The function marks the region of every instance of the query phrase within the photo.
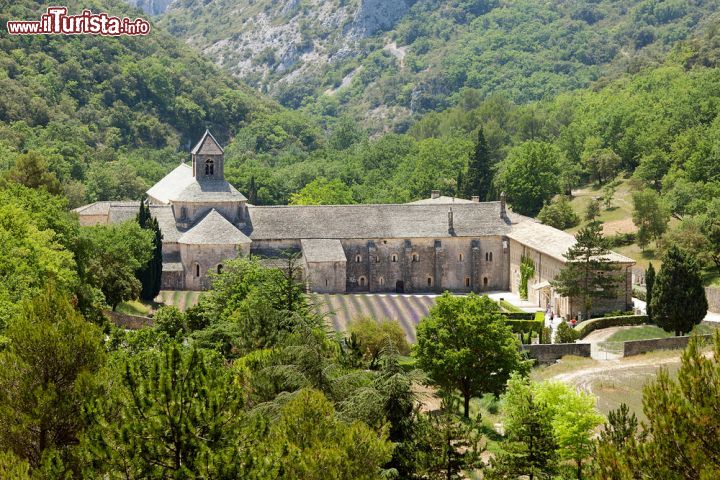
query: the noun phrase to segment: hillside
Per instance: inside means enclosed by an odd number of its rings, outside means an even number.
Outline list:
[[[252,129],[255,150],[260,151],[267,145],[262,136],[262,127],[268,123],[275,125],[273,148],[307,149],[322,141],[320,129],[312,130],[312,122],[300,115],[290,112],[223,73],[212,64],[156,26],[149,36],[112,38],[86,35],[62,36],[10,36],[3,30],[0,34],[0,145],[3,169],[12,167],[18,155],[30,150],[40,153],[63,185],[73,205],[95,200],[137,198],[151,182],[158,179],[185,156],[191,144],[208,128],[225,144],[242,129]],[[73,1],[66,4],[72,14],[88,7],[97,12],[137,16],[138,12],[117,0]],[[45,7],[39,2],[23,0],[3,9],[0,18],[2,25],[9,19],[35,19]]]
[[[605,0],[595,2],[482,0],[446,1],[336,0],[325,2],[314,0],[249,1],[243,0],[180,0],[172,4],[159,22],[248,84],[277,98],[283,105],[334,115],[347,111],[374,131],[405,130],[411,120],[426,112],[454,106],[462,89],[475,89],[481,98],[495,93],[520,103],[552,97],[560,92],[583,88],[600,77],[637,69],[660,58],[672,44],[687,37],[718,9],[716,1],[682,2],[675,0],[635,0],[624,2]]]

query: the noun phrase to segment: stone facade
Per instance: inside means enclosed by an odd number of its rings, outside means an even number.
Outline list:
[[[572,236],[506,209],[504,194],[499,202],[479,202],[477,197],[467,200],[441,196],[436,190],[428,199],[400,205],[275,206],[269,207],[249,205],[246,198],[224,179],[224,151],[207,131],[192,151],[192,164],[178,166],[147,192],[152,215],[157,219],[163,234],[163,267],[162,288],[176,290],[203,290],[210,287],[212,276],[222,270],[223,262],[242,254],[271,258],[293,251],[301,254],[305,281],[309,290],[324,293],[440,293],[446,290],[460,293],[508,290],[518,293],[520,261],[523,255],[531,257],[536,265],[535,277],[529,281],[529,300],[541,308],[550,303],[555,311],[571,317],[578,309],[572,300],[558,296],[548,285],[564,264],[563,254],[574,241]],[[83,224],[112,223],[134,218],[138,202],[98,202],[76,210]],[[623,266],[618,297],[597,306],[601,309],[625,310],[630,303],[631,259],[614,254],[612,259]]]

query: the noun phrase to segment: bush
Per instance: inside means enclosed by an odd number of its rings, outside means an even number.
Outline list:
[[[627,311],[623,311],[618,310],[614,311],[611,311],[604,314],[603,317],[607,318],[608,317],[630,316],[634,315],[634,311],[631,310]]]
[[[576,340],[578,340],[580,335],[579,332],[572,328],[568,323],[563,321],[558,325],[555,337],[555,343],[575,343]]]
[[[636,298],[643,301],[646,301],[646,291],[643,287],[637,286],[633,286],[632,291],[632,296]]]
[[[605,237],[609,248],[615,248],[619,247],[632,245],[636,240],[636,233],[621,233]]]
[[[618,326],[627,326],[647,324],[649,323],[647,315],[624,315],[626,316],[621,316],[598,318],[588,320],[581,323],[575,327],[580,339],[582,339],[594,330]]]
[[[537,217],[542,223],[562,230],[576,226],[580,220],[578,216],[573,210],[566,196],[559,196],[541,209]]]

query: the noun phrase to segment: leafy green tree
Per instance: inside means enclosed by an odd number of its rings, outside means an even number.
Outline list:
[[[682,335],[691,331],[693,327],[701,322],[707,314],[708,304],[698,264],[692,255],[683,251],[676,246],[671,246],[663,257],[663,264],[655,279],[651,296],[650,306],[654,322],[668,332],[674,332],[676,336]]]
[[[638,228],[638,233],[637,237],[639,245],[644,248],[648,244],[650,239],[658,240],[666,231],[670,216],[659,195],[656,191],[649,189],[633,193],[633,222]]]
[[[594,300],[600,298],[614,298],[619,280],[617,273],[618,267],[607,258],[609,251],[606,246],[606,242],[602,235],[600,223],[593,222],[579,231],[576,235],[576,242],[564,255],[567,261],[557,276],[551,283],[560,295],[581,300],[586,320],[590,316]]]
[[[646,297],[646,312],[649,320],[653,321],[652,303],[653,297],[653,292],[655,281],[656,273],[652,263],[650,263],[645,273]]]
[[[161,286],[162,266],[162,236],[157,219],[153,218],[150,212],[150,208],[145,199],[140,201],[140,210],[137,217],[137,220],[141,228],[152,231],[153,235],[153,247],[152,256],[148,262],[139,269],[137,276],[141,283],[141,287],[140,298],[151,301],[159,294]]]
[[[506,159],[500,163],[496,181],[498,188],[505,191],[514,211],[524,215],[535,216],[540,210],[545,202],[549,200],[560,191],[560,177],[559,162],[560,154],[557,148],[552,144],[536,141],[528,141],[510,150]]]
[[[29,188],[37,189],[42,188],[48,192],[57,195],[62,193],[61,185],[57,177],[53,172],[49,171],[47,163],[42,154],[36,151],[29,151],[28,153],[20,155],[16,158],[14,167],[5,173],[5,179],[25,186]]]
[[[278,463],[278,470],[284,478],[323,479],[329,478],[342,479],[380,479],[383,465],[390,460],[393,448],[392,443],[388,441],[386,428],[377,433],[358,420],[348,424],[336,418],[332,403],[319,391],[304,389],[295,393],[292,397],[281,409],[278,419],[272,423],[264,444],[265,454]]]
[[[583,472],[583,463],[594,454],[595,448],[594,436],[596,428],[604,423],[604,417],[598,413],[596,406],[596,399],[593,395],[586,392],[580,392],[564,383],[557,381],[547,381],[533,385],[537,400],[545,404],[552,419],[552,425],[558,448],[558,455],[561,460],[570,460],[575,462],[577,479],[582,480]]]
[[[118,377],[118,382],[108,382],[107,389],[88,401],[86,408],[90,426],[82,445],[84,454],[98,475],[116,478],[235,478],[244,476],[251,463],[245,457],[249,441],[242,425],[242,396],[229,376],[229,372],[220,365],[218,361],[195,349],[185,350],[176,345],[170,345],[151,356],[131,357],[120,361],[108,375]]]
[[[405,333],[399,323],[388,319],[377,321],[370,317],[362,317],[352,322],[349,329],[350,334],[354,336],[359,345],[364,359],[368,364],[370,369],[376,368],[381,355],[390,344],[394,350],[403,355],[409,354],[410,348],[405,336]]]
[[[241,333],[235,344],[241,355],[255,349],[271,346],[277,342],[281,333],[291,331],[299,317],[303,317],[309,315],[309,309],[303,293],[303,285],[299,282],[297,261],[295,257],[287,256],[287,268],[269,268],[262,266],[257,258],[239,258],[226,262],[222,274],[216,276],[213,281],[213,287],[209,295],[203,299],[203,306],[211,323],[232,323],[238,326],[236,331]]]
[[[611,149],[605,148],[597,148],[593,141],[596,138],[592,138],[586,141],[586,149],[582,157],[582,161],[591,179],[595,181],[599,184],[603,184],[616,176],[620,169],[621,165],[621,157]]]
[[[315,179],[306,185],[298,192],[291,195],[290,200],[290,205],[330,205],[351,204],[356,203],[354,199],[351,188],[338,178],[330,180],[321,177]]]
[[[488,144],[484,135],[483,127],[481,126],[478,131],[473,153],[470,157],[467,173],[463,180],[462,191],[465,198],[470,198],[475,195],[479,196],[482,201],[492,200],[492,192],[493,170],[494,163],[491,157]]]
[[[427,316],[417,326],[417,349],[418,367],[425,371],[433,382],[449,393],[457,389],[463,397],[464,417],[469,418],[470,398],[488,393],[499,394],[504,390],[505,383],[512,372],[527,370],[527,364],[523,361],[519,352],[518,340],[506,324],[497,304],[485,296],[470,295],[462,297],[445,293],[439,297]]]
[[[558,448],[552,424],[552,416],[545,403],[538,399],[529,381],[518,375],[512,375],[508,382],[506,392],[502,398],[502,406],[505,416],[504,427],[506,440],[503,445],[503,450],[491,463],[491,468],[487,476],[491,479],[508,479],[526,476],[531,480],[538,478],[552,478],[558,469]]]
[[[153,251],[153,232],[140,227],[137,222],[128,221],[118,225],[86,227],[82,229],[78,254],[78,264],[82,280],[102,291],[108,305],[114,310],[122,301],[137,298],[140,293],[141,285],[135,274],[151,258]]]
[[[574,227],[579,223],[579,218],[572,208],[566,196],[562,195],[557,197],[547,204],[540,210],[537,217],[542,223],[562,230]]]
[[[707,240],[707,249],[712,260],[715,264],[716,268],[720,269],[720,199],[714,197],[708,205],[705,214],[700,216],[701,220],[701,231]]]
[[[71,447],[77,443],[84,426],[81,416],[81,408],[84,396],[91,384],[92,375],[104,365],[105,357],[102,332],[95,326],[85,321],[63,294],[50,287],[33,299],[23,302],[20,313],[12,319],[6,333],[8,345],[0,354],[0,451],[10,451],[37,469],[47,454],[54,451],[67,461],[71,455]]]
[[[174,306],[162,306],[153,316],[154,329],[166,333],[169,337],[174,338],[183,333],[187,330],[187,321],[184,313]]]

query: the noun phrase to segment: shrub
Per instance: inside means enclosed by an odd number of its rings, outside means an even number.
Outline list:
[[[603,315],[604,318],[611,317],[630,316],[634,315],[634,311],[631,310],[627,311],[623,311],[618,310],[614,311],[608,312]]]
[[[558,325],[555,337],[555,343],[574,343],[580,336],[579,332],[572,328],[568,323],[563,321]]]
[[[632,296],[636,298],[643,301],[646,301],[646,291],[643,287],[637,286],[633,286],[632,291]]]
[[[622,316],[598,318],[588,320],[576,326],[575,329],[578,332],[580,340],[595,330],[617,326],[623,326],[640,325],[649,323],[647,315],[625,315],[627,316]]]

